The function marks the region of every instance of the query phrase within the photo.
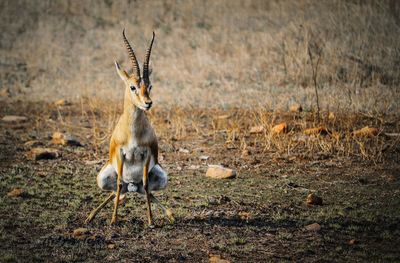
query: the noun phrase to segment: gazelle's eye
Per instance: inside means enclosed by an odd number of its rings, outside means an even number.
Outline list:
[[[152,88],[151,84],[148,88],[149,93],[150,92]]]
[[[130,89],[133,91],[137,90],[136,89],[133,85],[129,87],[131,88]]]

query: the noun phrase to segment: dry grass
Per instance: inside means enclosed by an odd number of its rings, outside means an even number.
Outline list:
[[[173,147],[176,141],[188,141],[215,140],[224,142],[223,148],[244,150],[262,149],[262,153],[273,153],[279,158],[283,156],[295,159],[311,160],[315,158],[340,158],[353,157],[378,163],[386,162],[389,155],[392,161],[397,152],[400,139],[397,132],[400,130],[398,117],[387,115],[383,116],[373,115],[331,113],[334,117],[329,118],[329,112],[322,112],[320,121],[318,123],[314,113],[310,112],[293,113],[289,112],[277,112],[269,111],[263,108],[252,109],[234,108],[226,110],[218,109],[199,109],[191,107],[176,107],[168,109],[152,109],[149,114],[151,120],[162,143],[168,148]],[[75,105],[62,107],[51,106],[57,111],[57,116],[49,116],[45,113],[42,117],[42,123],[38,123],[38,131],[45,129],[51,131],[61,130],[78,134],[92,145],[95,150],[91,158],[106,158],[109,140],[121,110],[122,106],[116,107],[110,106],[108,102],[96,99],[82,99],[79,108]],[[353,132],[366,126],[377,128],[379,132],[378,136],[366,137],[355,137]],[[284,121],[288,124],[288,132],[281,134],[274,134],[271,130],[273,126]],[[304,132],[307,128],[324,127],[326,132],[308,135]],[[255,126],[264,127],[261,133],[251,134],[250,129]],[[385,135],[391,133],[397,133],[397,135],[392,137]],[[54,122],[47,123],[49,118],[53,118]],[[215,144],[216,149],[221,146]],[[189,147],[196,147],[195,144]]]
[[[153,57],[155,101],[158,105],[212,107],[247,107],[256,105],[275,109],[286,109],[290,103],[297,101],[307,109],[313,109],[315,105],[311,67],[307,50],[321,53],[318,79],[321,107],[326,110],[346,110],[376,113],[398,113],[400,51],[398,46],[400,33],[399,4],[395,1],[273,1],[146,1],[142,2],[120,1],[116,2],[104,1],[2,1],[0,10],[2,18],[0,44],[2,87],[9,89],[13,95],[23,94],[22,99],[68,98],[78,100],[84,96],[112,99],[119,99],[123,93],[120,81],[114,71],[112,62],[116,59],[128,67],[127,55],[123,47],[120,34],[123,27],[141,59],[153,29],[157,34]]]

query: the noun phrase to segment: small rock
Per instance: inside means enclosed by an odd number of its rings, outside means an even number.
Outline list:
[[[282,122],[284,123],[281,123],[272,127],[271,132],[273,134],[279,134],[286,133],[287,131],[287,127],[288,127],[286,122]]]
[[[294,113],[302,112],[302,110],[303,110],[301,105],[296,103],[294,104],[292,104],[289,108],[290,112],[296,112]]]
[[[181,153],[184,153],[187,154],[191,152],[187,149],[181,148],[180,147],[178,151]]]
[[[377,128],[374,128],[366,126],[366,127],[363,128],[355,131],[354,130],[353,135],[356,137],[373,137],[377,136],[379,132]]]
[[[348,244],[351,245],[359,244],[357,243],[359,242],[355,239],[350,239],[352,240],[349,240]]]
[[[263,133],[264,131],[264,127],[260,125],[261,126],[254,126],[250,128],[250,134],[256,134]]]
[[[66,134],[59,132],[54,132],[52,138],[52,143],[57,145],[70,146],[82,146],[82,145],[78,139],[74,136],[70,134]]]
[[[336,117],[334,113],[333,112],[329,112],[328,117],[329,121],[330,119],[331,121],[336,119]]]
[[[209,156],[208,156],[203,155],[198,158],[203,161],[207,161],[209,158]]]
[[[9,115],[4,116],[1,120],[4,122],[11,123],[18,123],[25,122],[29,119],[27,117],[23,116]]]
[[[218,179],[225,179],[232,178],[236,177],[236,171],[222,166],[216,165],[210,165],[206,173],[206,176],[211,178]]]
[[[322,205],[323,203],[323,202],[322,198],[312,193],[308,195],[306,199],[306,204],[309,205]]]
[[[107,247],[109,249],[113,249],[117,246],[115,244],[111,243],[112,244],[108,244]]]
[[[210,255],[209,259],[209,263],[230,263],[230,261],[223,259],[222,259],[220,255]]]
[[[78,228],[73,231],[73,236],[76,237],[86,237],[90,235],[91,234],[89,230],[90,229],[84,228]]]
[[[48,159],[54,159],[58,157],[59,157],[59,153],[56,149],[46,148],[36,147],[38,148],[32,148],[30,152],[28,153],[28,157],[31,157],[29,158],[35,160]]]
[[[304,130],[304,134],[309,135],[317,135],[319,134],[324,135],[328,134],[328,130],[324,127],[320,126],[320,127],[311,128]]]
[[[56,106],[65,106],[70,105],[70,101],[69,103],[68,101],[64,99],[61,99],[54,102],[55,107]]]
[[[6,196],[10,197],[14,197],[12,198],[19,197],[23,196],[25,192],[24,191],[23,189],[19,188],[15,188],[6,194],[8,195]]]
[[[191,165],[187,168],[190,170],[196,170],[200,169],[200,165]]]
[[[305,225],[305,229],[309,231],[318,231],[322,228],[321,227],[318,223],[312,223],[314,224],[310,224],[306,226]]]
[[[215,197],[211,196],[208,201],[209,204],[212,205],[219,205],[229,203],[231,200],[228,196],[222,195],[218,197]]]

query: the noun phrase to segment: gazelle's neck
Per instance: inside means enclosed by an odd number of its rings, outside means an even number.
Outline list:
[[[144,131],[141,129],[145,128],[145,123],[147,119],[144,111],[135,105],[132,101],[129,88],[126,88],[125,92],[124,101],[124,111],[123,113],[125,120],[132,129],[132,133],[135,135],[138,135],[138,133],[142,133]]]

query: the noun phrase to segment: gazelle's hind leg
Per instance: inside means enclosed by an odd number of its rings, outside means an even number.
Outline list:
[[[149,173],[149,191],[156,191],[161,190],[166,188],[168,180],[168,175],[166,171],[158,164],[156,164],[151,170]],[[161,203],[151,192],[149,196],[151,201],[155,203],[162,211],[167,218],[172,224],[175,220],[172,211],[168,208],[167,208],[163,205]],[[145,194],[145,192],[143,188],[143,184],[135,185],[130,184],[129,186],[128,184],[128,189],[135,189],[138,193]]]
[[[116,199],[114,191],[118,190],[117,189],[117,174],[114,168],[111,164],[106,164],[101,170],[98,175],[97,178],[97,183],[99,187],[103,190],[108,191],[113,191],[102,203],[91,212],[85,221],[85,223],[87,223],[91,222],[100,210],[106,205],[115,197]],[[120,196],[120,202],[125,196],[126,195],[121,195],[123,196]]]
[[[107,191],[117,191],[117,174],[114,168],[111,164],[106,164],[101,170],[98,175],[97,178],[97,183],[100,189]],[[125,197],[124,193],[127,191],[126,186],[128,185],[123,184],[121,191],[120,202],[122,202]]]
[[[100,205],[91,212],[85,221],[86,224],[91,222],[100,210],[109,202],[115,197],[115,194],[113,193],[111,193]]]
[[[149,190],[152,191],[156,191],[165,189],[167,185],[168,181],[168,175],[166,171],[158,164],[156,164],[151,170],[149,173]]]
[[[106,164],[101,170],[98,175],[97,178],[97,183],[99,187],[103,190],[108,191],[116,191],[117,187],[117,173],[114,168],[111,164]]]
[[[172,224],[174,223],[175,219],[172,212],[169,208],[167,208],[163,205],[161,203],[153,194],[150,194],[150,198],[155,204],[159,206],[163,213],[167,218],[170,222]]]

